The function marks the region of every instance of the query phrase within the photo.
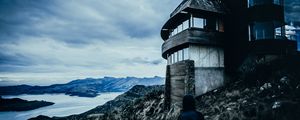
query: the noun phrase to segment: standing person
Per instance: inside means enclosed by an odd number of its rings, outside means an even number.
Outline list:
[[[185,95],[183,99],[183,100],[182,104],[183,108],[181,112],[179,118],[178,116],[178,120],[204,120],[204,116],[202,115],[203,114],[195,110],[195,100],[193,96],[191,95]]]

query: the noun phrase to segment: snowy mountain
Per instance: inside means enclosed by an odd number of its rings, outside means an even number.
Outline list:
[[[26,85],[12,86],[0,87],[0,95],[11,95],[30,94],[35,94],[56,93],[64,93],[68,95],[74,96],[87,97],[94,97],[98,95],[99,93],[104,92],[124,92],[136,85],[147,85],[145,86],[154,85],[162,85],[164,82],[163,78],[156,76],[155,77],[147,78],[138,78],[134,77],[118,78],[111,77],[97,78],[90,78],[75,80],[65,84],[56,84],[48,86],[32,86]]]

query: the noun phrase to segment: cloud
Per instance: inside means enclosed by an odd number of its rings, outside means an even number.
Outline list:
[[[38,1],[29,0],[25,1],[19,0],[14,0],[10,1],[4,0],[1,4],[1,30],[5,35],[0,36],[7,36],[24,37],[21,35],[32,36],[51,37],[51,38],[68,43],[73,44],[85,45],[84,43],[89,44],[91,40],[102,40],[100,41],[115,39],[122,40],[122,38],[127,36],[135,38],[139,38],[150,37],[154,35],[158,35],[162,24],[167,17],[170,10],[176,2],[170,2],[171,0],[164,1],[156,0],[152,1],[142,0],[129,0],[113,1],[93,0],[79,1],[81,0],[73,1],[64,1],[58,0],[48,1],[44,0]]]
[[[300,0],[285,0],[285,16],[286,22],[300,22]],[[300,25],[300,24],[298,25],[299,27]]]
[[[126,59],[125,58],[123,62],[130,65],[142,64],[157,65],[161,64],[163,61],[162,59],[150,60],[150,59],[146,57],[147,58],[136,57],[134,58]]]
[[[37,1],[33,0],[0,0],[0,77],[21,81],[35,80],[45,82],[49,80],[55,81],[60,80],[66,81],[77,78],[109,76],[139,76],[143,77],[156,75],[163,76],[165,65],[160,55],[160,48],[162,41],[159,35],[161,26],[168,18],[169,13],[182,1],[166,0],[121,0],[115,1],[93,0],[74,0],[70,1],[54,0],[41,0]]]
[[[113,76],[119,77],[128,76],[146,77],[149,76],[164,76],[165,62],[161,57],[161,45],[163,42],[160,37],[160,30],[162,26],[169,17],[169,15],[177,6],[182,0],[102,0],[73,0],[69,1],[61,0],[0,0],[0,77],[4,77],[10,80],[26,81],[31,80],[47,82],[52,80],[56,82],[66,81],[78,78],[92,77]],[[293,6],[286,10],[287,12],[288,20],[299,20],[298,2],[290,0],[286,6]]]

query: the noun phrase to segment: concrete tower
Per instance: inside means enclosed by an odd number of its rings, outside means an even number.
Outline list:
[[[223,44],[225,36],[224,17],[227,11],[223,3],[219,0],[184,0],[171,14],[169,19],[162,28],[161,32],[161,36],[164,41],[162,48],[162,57],[166,59],[168,62],[166,73],[166,88],[165,92],[166,105],[175,104],[181,105],[182,98],[185,94],[189,94],[197,96],[205,93],[223,85],[224,83],[224,55]]]
[[[244,63],[255,61],[266,62],[275,58],[288,56],[297,54],[297,42],[292,39],[288,39],[285,32],[285,28],[283,0],[184,0],[171,14],[169,19],[162,28],[161,32],[161,36],[164,41],[162,48],[162,57],[166,59],[168,64],[166,71],[165,96],[166,108],[173,104],[178,104],[180,107],[183,96],[187,94],[198,96],[215,89],[223,85],[231,82],[224,77],[226,72],[226,77],[236,76],[236,71],[241,68]]]

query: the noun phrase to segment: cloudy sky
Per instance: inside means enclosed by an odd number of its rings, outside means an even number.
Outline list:
[[[165,62],[161,57],[161,48],[162,41],[160,37],[160,28],[168,18],[169,14],[180,2],[180,0],[0,0],[0,81],[37,81],[41,83],[56,82],[64,82],[70,80],[79,78],[111,76],[119,77],[130,76],[145,77],[156,76],[164,76]]]
[[[162,41],[160,37],[160,28],[168,18],[171,11],[175,9],[182,0],[0,0],[0,84],[11,83],[31,83],[38,84],[63,83],[73,79],[92,77],[112,76],[117,77],[133,76],[140,77],[161,76],[165,76],[165,62],[161,57],[161,48]],[[299,0],[288,0],[288,5],[293,7],[287,8],[288,14],[288,20],[299,20],[299,15],[300,7]]]

